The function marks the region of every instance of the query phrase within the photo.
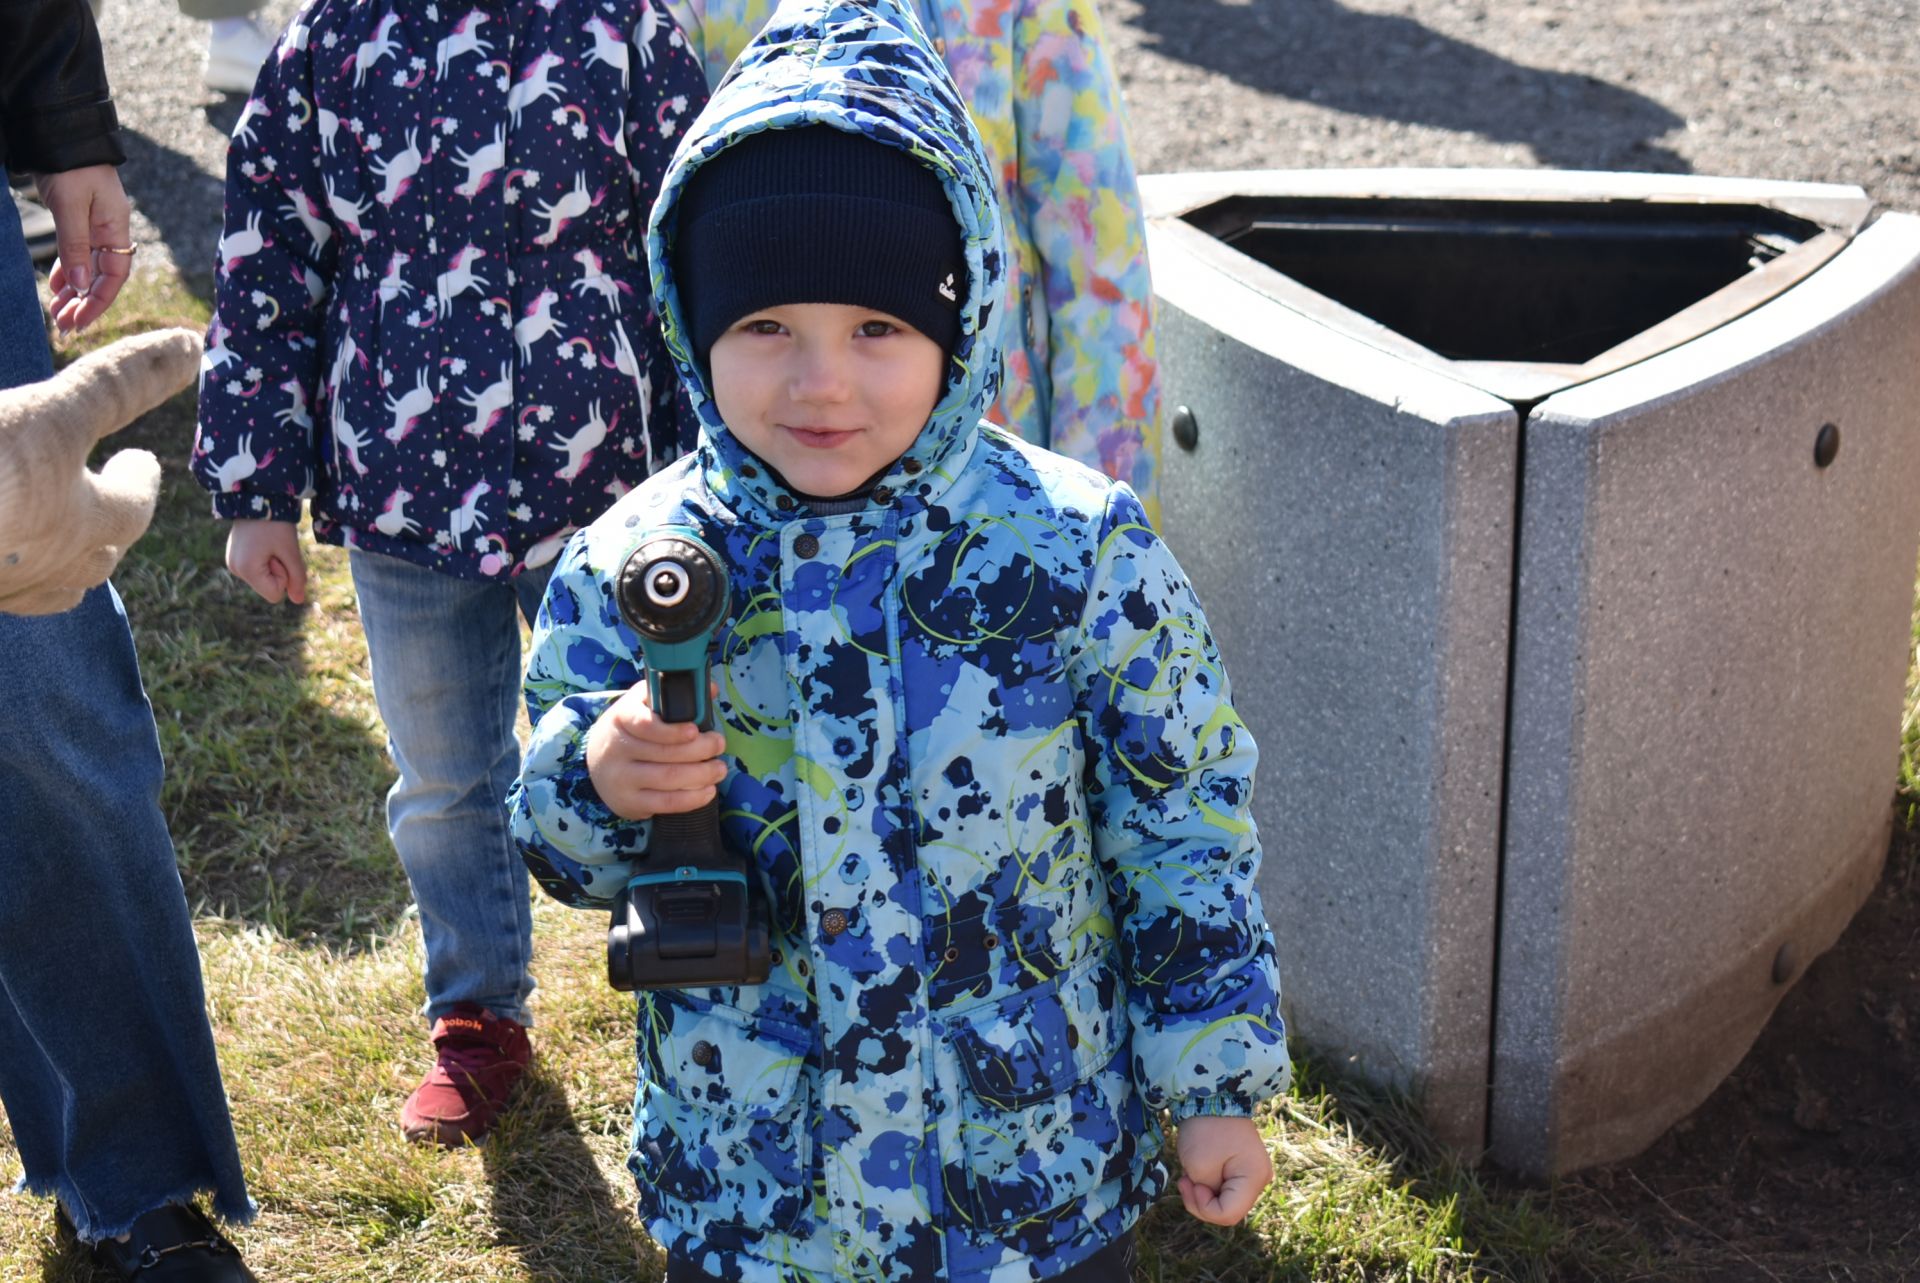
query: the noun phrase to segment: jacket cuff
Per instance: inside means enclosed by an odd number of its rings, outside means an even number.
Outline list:
[[[637,860],[645,854],[651,838],[651,820],[629,820],[614,813],[597,791],[587,764],[586,740],[591,727],[619,695],[619,691],[578,691],[548,708],[534,725],[523,756],[520,776],[514,790],[516,815],[524,813],[527,831],[521,836],[549,849],[552,853],[585,868]]]
[[[212,494],[213,511],[217,518],[232,520],[268,520],[297,523],[301,515],[302,504],[299,498],[289,495],[275,495],[256,492],[238,491]]]
[[[109,99],[41,109],[20,120],[8,120],[6,143],[6,167],[22,173],[54,173],[101,164],[120,165],[127,159],[120,141],[116,108]]]
[[[1176,1124],[1192,1117],[1252,1117],[1257,1103],[1238,1093],[1225,1092],[1205,1095],[1188,1096],[1170,1104],[1170,1114]]]

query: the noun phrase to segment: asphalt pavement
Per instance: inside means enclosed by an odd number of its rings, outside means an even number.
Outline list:
[[[1443,166],[1634,170],[1853,183],[1889,208],[1920,211],[1920,0],[1623,0],[1604,4],[1538,0],[1102,0],[1109,43],[1128,104],[1133,144],[1142,172],[1206,169]],[[103,0],[101,26],[130,156],[122,177],[138,208],[135,235],[167,253],[194,280],[208,280],[218,234],[225,141],[245,99],[203,89],[198,67],[207,27],[180,15],[171,0]],[[285,22],[299,5],[273,0],[267,16]]]
[[[1920,210],[1920,5],[1911,0],[1619,0],[1610,4],[1557,0],[1106,0],[1105,13],[1143,171],[1410,165],[1629,170],[1857,184],[1891,209]]]

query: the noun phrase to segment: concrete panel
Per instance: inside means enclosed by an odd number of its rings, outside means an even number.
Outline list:
[[[1288,1016],[1296,1035],[1418,1095],[1441,1138],[1475,1153],[1484,1145],[1518,415],[1505,401],[1407,361],[1246,286],[1178,229],[1150,231],[1168,407],[1187,406],[1199,430],[1193,450],[1168,445],[1162,492],[1167,540],[1193,579],[1224,652],[1238,705],[1262,748],[1254,808],[1265,848],[1261,893],[1278,941]]]
[[[1743,1055],[1791,981],[1833,941],[1874,884],[1887,844],[1908,653],[1920,474],[1920,219],[1887,214],[1802,284],[1720,329],[1626,369],[1547,398],[1525,426],[1490,1152],[1504,1166],[1544,1176],[1636,1153],[1701,1101]],[[1815,465],[1816,434],[1836,424],[1841,444],[1829,467]]]

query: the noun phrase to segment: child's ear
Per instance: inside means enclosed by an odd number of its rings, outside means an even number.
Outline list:
[[[53,379],[0,392],[0,612],[41,615],[71,609],[89,589],[106,580],[126,550],[147,528],[157,499],[161,468],[151,453],[136,449],[116,454],[96,475],[85,467],[92,446],[186,386],[192,379],[201,349],[199,336],[178,328],[123,340],[78,360]]]

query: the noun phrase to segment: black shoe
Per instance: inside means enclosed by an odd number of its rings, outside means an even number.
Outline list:
[[[112,1278],[133,1283],[258,1283],[235,1248],[196,1207],[169,1204],[135,1219],[126,1241],[108,1239],[83,1247],[97,1267],[108,1272]],[[62,1233],[70,1236],[74,1232],[63,1207],[57,1213]]]

